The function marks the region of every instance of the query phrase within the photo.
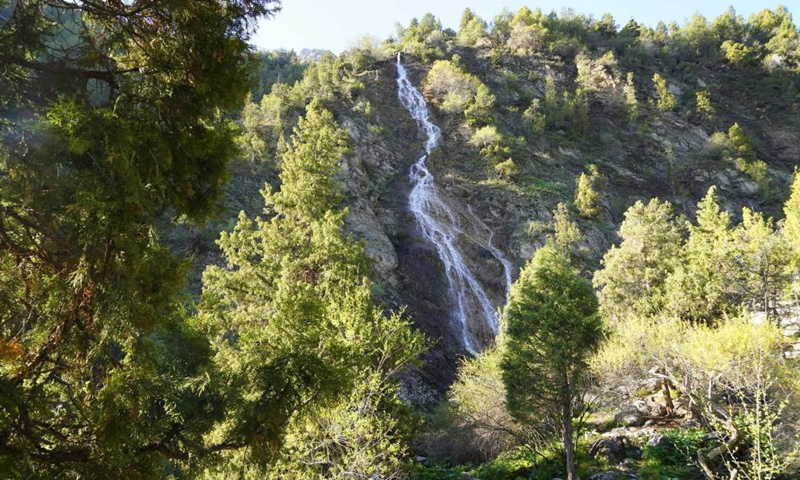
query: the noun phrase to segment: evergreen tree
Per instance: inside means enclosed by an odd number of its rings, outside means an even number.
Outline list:
[[[674,96],[670,93],[665,80],[662,76],[657,73],[653,75],[653,80],[658,98],[657,103],[657,107],[661,110],[666,112],[675,110],[677,106],[677,102]]]
[[[468,8],[464,10],[462,15],[459,28],[456,39],[463,46],[475,46],[477,42],[486,36],[486,23],[471,10]]]
[[[553,214],[554,220],[554,235],[553,239],[555,247],[566,253],[570,253],[577,244],[584,239],[577,224],[572,219],[567,206],[563,203],[559,203],[556,208]]]
[[[785,220],[783,228],[784,236],[792,245],[796,251],[800,252],[800,174],[796,171],[794,175],[794,179],[791,188],[791,194],[784,207]]]
[[[589,175],[582,173],[576,181],[576,187],[574,204],[580,215],[585,218],[594,218],[601,212],[600,195],[597,190],[599,184],[603,182],[605,177],[600,174],[596,166],[592,164],[588,166]]]
[[[594,286],[598,289],[601,308],[605,317],[618,321],[629,315],[647,316],[657,313],[664,306],[665,300],[667,279],[681,262],[682,230],[674,217],[671,203],[653,199],[646,205],[639,201],[627,210],[619,231],[622,241],[619,246],[612,246],[602,260],[603,268],[594,274]]]
[[[632,121],[639,117],[639,105],[636,96],[636,91],[633,79],[633,72],[628,72],[626,78],[626,83],[623,88],[623,91],[625,99],[625,104],[627,107],[629,116]]]
[[[711,323],[720,318],[723,313],[731,310],[731,299],[727,294],[733,266],[733,238],[729,214],[721,210],[717,203],[716,188],[712,186],[698,205],[697,216],[697,225],[688,225],[689,237],[683,249],[683,262],[667,280],[669,310],[678,317],[697,322]]]
[[[791,251],[784,237],[775,231],[772,218],[765,219],[761,213],[752,211],[748,208],[743,208],[743,216],[741,224],[734,230],[734,250],[735,258],[732,281],[728,283],[734,295],[738,297],[739,302],[750,307],[754,311],[764,312],[769,318],[775,316],[778,303],[790,281],[789,271],[786,267],[790,263]]]
[[[597,302],[589,282],[579,277],[566,256],[558,252],[551,243],[539,250],[521,272],[519,278],[512,286],[509,301],[504,311],[507,324],[507,340],[501,365],[503,381],[506,387],[508,411],[521,422],[539,427],[543,431],[560,433],[565,452],[567,479],[576,480],[573,429],[572,421],[579,409],[579,403],[589,384],[587,359],[599,346],[603,337],[602,325],[597,310]]]
[[[300,120],[282,157],[281,188],[279,192],[264,191],[266,218],[249,219],[242,213],[234,230],[221,236],[219,243],[228,263],[227,268],[209,266],[204,275],[204,299],[199,319],[215,348],[215,364],[226,380],[225,421],[214,434],[227,444],[245,446],[255,464],[275,463],[279,471],[291,467],[302,470],[303,464],[287,464],[285,458],[290,452],[317,459],[316,447],[331,442],[329,425],[345,428],[367,428],[346,415],[349,407],[367,400],[365,415],[394,432],[396,425],[383,409],[385,401],[391,403],[392,374],[409,363],[421,348],[421,340],[398,315],[385,317],[371,299],[364,246],[341,234],[346,210],[340,207],[341,195],[333,177],[343,156],[350,152],[348,136],[335,123],[331,114],[315,99]],[[358,448],[345,438],[342,452],[296,476],[313,476],[313,469],[330,469],[351,461]],[[358,463],[366,476],[369,468],[383,468],[360,457]],[[399,450],[385,461],[398,462]],[[367,443],[365,453],[377,445]],[[359,435],[350,429],[344,435]]]
[[[249,38],[256,19],[274,12],[278,4],[269,0],[222,3],[178,0],[166,4],[142,1],[111,2],[88,0],[79,2],[14,1],[0,5],[0,126],[0,352],[0,471],[13,478],[152,478],[164,472],[170,462],[182,465],[221,446],[202,441],[220,413],[220,396],[209,385],[208,347],[201,335],[185,322],[181,304],[185,267],[159,239],[154,224],[166,213],[200,219],[208,214],[226,177],[227,164],[235,153],[234,128],[223,113],[240,107],[248,90]]]

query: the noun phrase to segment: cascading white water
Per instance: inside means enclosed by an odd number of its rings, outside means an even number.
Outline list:
[[[486,292],[470,270],[456,245],[456,241],[460,235],[474,242],[489,251],[504,266],[507,294],[511,281],[511,264],[492,243],[493,232],[469,210],[479,225],[489,232],[489,240],[485,244],[466,234],[459,226],[458,217],[440,196],[434,183],[434,177],[426,166],[426,161],[433,149],[437,147],[441,134],[441,129],[429,120],[426,101],[420,92],[412,85],[407,76],[407,72],[398,53],[397,61],[398,79],[398,96],[400,101],[427,136],[425,144],[425,154],[414,163],[410,170],[410,180],[413,186],[409,199],[409,207],[420,226],[424,238],[433,243],[444,265],[451,296],[456,304],[454,315],[460,329],[464,347],[473,354],[477,353],[477,346],[469,329],[468,318],[470,304],[475,305],[492,332],[497,335],[499,327],[495,310]]]

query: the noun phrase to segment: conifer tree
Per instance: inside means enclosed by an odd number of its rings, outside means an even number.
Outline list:
[[[168,2],[86,0],[78,2],[14,1],[0,4],[0,126],[0,371],[0,472],[12,478],[152,478],[223,446],[203,443],[203,437],[219,416],[220,396],[209,385],[208,347],[200,334],[184,321],[186,315],[181,305],[186,266],[159,239],[155,223],[166,214],[198,220],[208,215],[225,181],[228,162],[236,153],[233,125],[224,113],[239,108],[248,90],[248,40],[256,20],[275,11],[279,4],[268,0],[222,3],[179,0]]]
[[[734,265],[732,280],[729,284],[740,303],[750,307],[754,311],[764,312],[769,318],[775,316],[778,303],[790,281],[789,271],[786,267],[790,263],[791,251],[784,237],[776,232],[772,218],[766,218],[760,213],[745,207],[742,213],[742,223],[734,230],[734,247],[736,258]]]
[[[636,95],[636,91],[633,79],[633,72],[628,72],[626,78],[626,82],[623,88],[624,97],[630,119],[635,120],[639,115],[639,104]]]
[[[468,8],[464,10],[462,15],[459,28],[456,39],[463,46],[474,46],[478,41],[486,36],[486,23],[471,10]]]
[[[683,262],[668,279],[669,310],[679,317],[690,320],[711,323],[722,316],[722,313],[731,310],[731,299],[728,294],[734,259],[733,244],[733,236],[729,214],[721,210],[717,202],[716,187],[712,186],[698,205],[696,225],[688,225],[689,237],[683,249]]]
[[[227,381],[226,422],[214,433],[228,444],[246,446],[255,465],[274,464],[278,472],[291,467],[297,478],[316,476],[314,469],[339,468],[364,446],[363,455],[376,445],[352,444],[352,440],[364,437],[351,429],[344,433],[355,437],[341,439],[343,452],[301,472],[305,465],[286,463],[287,451],[318,460],[317,446],[331,441],[326,425],[338,421],[338,428],[369,429],[347,416],[349,402],[370,401],[364,415],[394,431],[396,425],[382,410],[393,401],[393,374],[407,365],[421,349],[421,339],[399,315],[384,316],[371,297],[367,262],[363,246],[342,234],[343,220],[347,211],[340,206],[341,195],[333,177],[343,156],[350,152],[349,138],[317,100],[313,100],[294,131],[287,152],[282,155],[281,191],[264,190],[266,216],[252,220],[242,213],[234,230],[221,236],[219,243],[227,261],[227,268],[209,266],[204,275],[204,300],[199,318],[215,348],[215,364]],[[358,459],[359,468],[380,468],[362,457]],[[399,449],[386,462],[398,462]]]
[[[599,346],[603,337],[602,325],[597,310],[597,302],[589,282],[579,277],[566,256],[559,252],[551,243],[539,250],[521,272],[519,278],[512,286],[509,301],[503,313],[507,321],[507,337],[501,365],[503,381],[505,385],[509,412],[521,422],[537,427],[541,430],[560,434],[565,451],[567,479],[576,480],[573,421],[579,409],[578,405],[589,383],[587,359]]]
[[[657,73],[653,75],[653,80],[658,98],[657,103],[657,107],[661,110],[666,112],[675,110],[677,103],[675,98],[672,93],[670,93],[665,80],[662,76]]]
[[[783,228],[785,239],[790,242],[796,251],[800,252],[800,174],[796,171],[794,175],[794,179],[791,188],[791,194],[784,207],[785,220]]]
[[[594,164],[590,164],[588,168],[590,174],[582,173],[576,181],[576,187],[574,204],[580,215],[585,218],[594,218],[601,212],[600,199],[600,195],[597,190],[599,186],[605,179]]]
[[[603,268],[595,273],[593,281],[595,288],[599,289],[598,298],[605,318],[620,320],[629,315],[645,316],[655,314],[664,306],[665,300],[667,279],[681,262],[682,229],[674,218],[672,204],[653,199],[647,205],[639,201],[627,210],[619,231],[622,241],[619,246],[612,246],[602,260]]]

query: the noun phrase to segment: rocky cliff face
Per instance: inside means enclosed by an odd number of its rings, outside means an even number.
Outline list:
[[[518,160],[524,173],[514,182],[500,181],[468,140],[473,131],[459,120],[434,109],[431,116],[442,129],[442,143],[427,162],[448,204],[457,212],[466,230],[485,240],[491,230],[495,243],[514,264],[515,273],[552,232],[552,211],[558,201],[572,201],[575,178],[593,162],[609,180],[602,192],[602,212],[597,219],[579,221],[584,238],[582,248],[590,265],[598,265],[603,252],[616,240],[614,234],[626,208],[637,200],[658,197],[672,201],[678,211],[692,216],[696,203],[710,185],[717,185],[725,208],[735,213],[746,205],[778,216],[792,170],[800,159],[800,130],[796,129],[797,114],[784,102],[763,94],[763,85],[748,85],[747,80],[724,71],[705,71],[694,79],[694,83],[715,83],[716,116],[713,122],[695,122],[691,115],[650,110],[646,118],[635,124],[610,111],[601,94],[594,97],[589,109],[589,126],[583,139],[569,139],[561,131],[535,138],[526,134],[513,96],[495,117],[508,133],[520,132],[528,158]],[[369,122],[356,115],[344,115],[341,121],[356,143],[354,154],[343,161],[341,176],[350,210],[346,226],[355,237],[364,241],[368,255],[373,259],[378,292],[392,309],[407,305],[407,312],[434,343],[422,376],[431,384],[443,387],[452,380],[458,360],[465,352],[449,321],[453,302],[447,295],[447,281],[435,248],[421,237],[419,228],[408,209],[409,168],[423,152],[424,136],[397,100],[396,69],[391,60],[377,62],[368,75],[363,75],[363,97],[373,110]],[[542,97],[544,73],[552,72],[564,88],[571,88],[575,65],[520,61],[512,58],[493,66],[486,57],[461,53],[467,69],[484,80],[495,91],[502,89],[510,71],[535,80],[524,86]],[[770,192],[765,192],[756,182],[712,154],[711,133],[724,130],[737,121],[756,139],[757,154],[769,164]],[[505,295],[502,268],[484,250],[473,247],[467,254],[469,265],[478,274],[496,306],[501,307]],[[429,67],[411,60],[409,67],[414,83],[419,86]],[[668,77],[670,88],[677,93],[697,87]],[[645,85],[640,92],[645,109],[652,94]],[[477,332],[484,346],[492,343],[489,331]],[[598,88],[620,88],[611,79]]]

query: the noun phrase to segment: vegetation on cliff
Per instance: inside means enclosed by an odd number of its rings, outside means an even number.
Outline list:
[[[798,343],[800,292],[800,35],[786,7],[765,10],[745,19],[731,9],[711,21],[696,14],[686,25],[617,24],[608,14],[596,20],[569,10],[553,15],[524,7],[486,21],[467,9],[456,32],[428,13],[382,42],[366,38],[349,51],[306,61],[289,52],[252,53],[246,45],[253,20],[276,13],[277,2],[78,2],[0,2],[0,245],[0,475],[9,477],[220,478],[539,478],[635,475],[639,478],[795,478],[798,470]],[[434,250],[422,242],[405,208],[408,168],[420,148],[416,127],[396,100],[394,59],[400,52],[444,136],[428,163],[465,236],[478,240],[465,256],[497,304],[505,297],[502,268],[486,258],[489,247],[506,251],[517,271],[496,344],[470,358],[449,330],[445,279]]]

